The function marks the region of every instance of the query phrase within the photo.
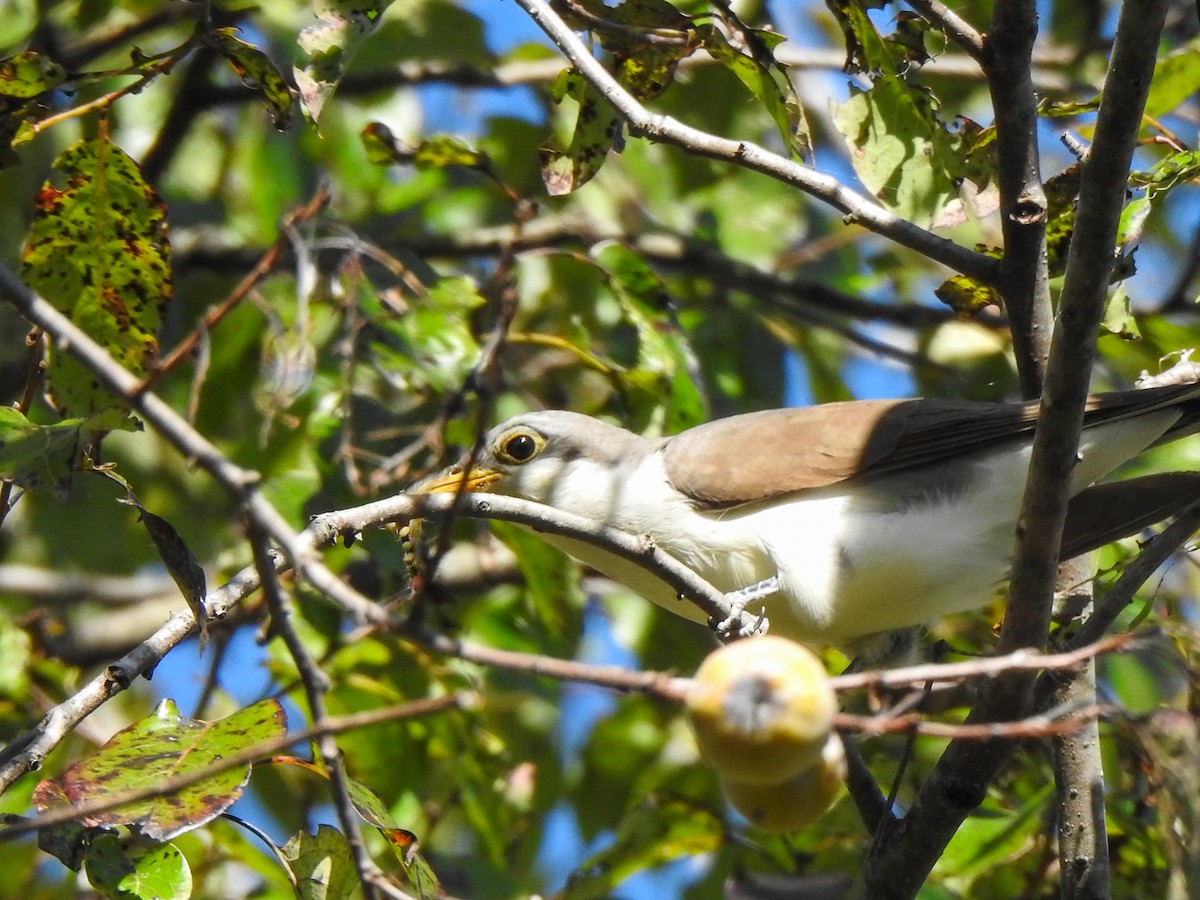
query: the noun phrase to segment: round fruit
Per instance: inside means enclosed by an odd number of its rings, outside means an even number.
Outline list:
[[[714,651],[704,660],[693,680],[686,702],[701,753],[724,777],[745,784],[781,784],[817,762],[831,730],[837,703],[821,661],[801,644],[769,635],[744,639]]]
[[[837,735],[831,735],[826,743],[822,755],[812,766],[785,782],[777,785],[749,784],[722,777],[722,786],[731,805],[752,824],[761,829],[773,833],[784,833],[794,831],[811,824],[827,812],[838,796],[845,776],[845,761],[843,745]]]

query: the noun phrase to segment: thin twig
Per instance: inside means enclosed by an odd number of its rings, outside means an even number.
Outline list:
[[[280,637],[296,666],[314,727],[324,728],[328,718],[324,697],[330,686],[329,678],[310,655],[290,621],[290,604],[280,585],[266,534],[258,525],[251,524],[248,533],[265,600],[270,611],[272,633]],[[341,752],[332,734],[325,732],[316,737],[317,748],[330,781],[333,803],[343,835],[348,845],[366,900],[374,900],[376,893],[373,877],[377,871],[363,841],[360,817],[355,813]]]

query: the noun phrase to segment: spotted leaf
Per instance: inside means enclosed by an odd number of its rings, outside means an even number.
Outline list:
[[[78,141],[59,156],[36,199],[36,210],[23,254],[22,271],[25,281],[101,345],[124,367],[138,376],[146,373],[155,355],[163,307],[172,290],[165,206],[141,174],[135,162],[103,136]],[[99,386],[93,373],[61,349],[52,347],[46,376],[48,391],[61,414],[86,417],[119,405],[115,397]]]

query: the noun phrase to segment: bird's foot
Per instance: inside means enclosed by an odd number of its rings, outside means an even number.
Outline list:
[[[722,636],[746,636],[767,633],[767,622],[764,612],[760,613],[757,622],[748,629],[742,621],[742,616],[748,606],[779,591],[779,578],[773,575],[759,582],[726,594],[725,599],[729,604],[730,610],[728,616],[716,625],[716,632]]]

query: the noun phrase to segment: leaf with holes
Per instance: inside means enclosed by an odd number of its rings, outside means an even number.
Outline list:
[[[212,723],[184,718],[171,700],[163,700],[151,716],[119,732],[95,754],[70,766],[60,777],[43,781],[36,786],[33,799],[40,811],[68,805],[78,808],[124,793],[159,787],[170,779],[208,770],[225,758],[254,745],[285,734],[285,712],[276,700],[266,700]],[[135,801],[116,808],[83,816],[80,821],[89,826],[128,825],[152,840],[164,841],[205,824],[228,809],[239,798],[251,772],[251,765],[241,765],[212,775],[164,796]]]
[[[606,161],[608,152],[617,144],[622,132],[622,120],[598,91],[573,68],[560,73],[551,90],[551,97],[560,107],[568,97],[577,103],[577,115],[569,144],[565,151],[552,147],[542,148],[541,153],[542,178],[548,192],[551,196],[560,196],[573,192],[594,177]]]
[[[317,0],[314,7],[318,22],[303,29],[297,40],[304,58],[301,64],[294,67],[293,73],[300,92],[301,108],[314,124],[319,120],[323,107],[347,69],[350,61],[366,39],[373,33],[391,0],[379,0],[373,3],[350,0]]]
[[[50,176],[39,193],[22,260],[22,278],[103,347],[125,368],[136,375],[145,375],[156,353],[163,306],[172,294],[170,255],[164,204],[143,177],[134,161],[103,136],[79,141],[56,158]],[[66,416],[88,416],[120,405],[113,395],[99,386],[93,373],[59,347],[52,348],[46,375],[47,388],[60,412]]]

